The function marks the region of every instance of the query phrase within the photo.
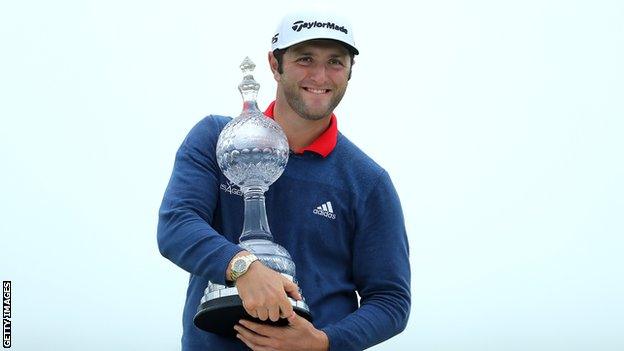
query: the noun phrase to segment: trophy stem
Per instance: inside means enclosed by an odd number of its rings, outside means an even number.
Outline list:
[[[244,219],[243,230],[239,241],[241,242],[254,239],[261,239],[273,241],[273,237],[270,231],[267,219],[265,203],[264,189],[260,187],[252,187],[244,189]]]

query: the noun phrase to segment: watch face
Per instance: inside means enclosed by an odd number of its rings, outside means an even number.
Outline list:
[[[237,272],[241,272],[245,269],[246,265],[246,262],[242,259],[238,259],[234,264],[232,268],[232,270],[236,271]]]

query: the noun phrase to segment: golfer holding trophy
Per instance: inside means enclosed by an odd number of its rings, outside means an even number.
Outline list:
[[[177,152],[172,175],[159,211],[158,242],[161,254],[191,274],[183,314],[182,350],[363,350],[400,333],[406,326],[410,309],[410,280],[409,249],[399,197],[386,171],[338,131],[338,119],[334,112],[346,91],[358,52],[349,21],[330,13],[298,12],[285,16],[270,36],[271,50],[268,54],[268,63],[277,84],[276,98],[262,113],[257,106],[256,98],[259,86],[253,77],[254,64],[246,58],[241,65],[243,79],[238,87],[243,97],[243,112],[235,118],[213,115],[204,118],[192,128]],[[395,116],[380,116],[377,123],[401,123]],[[362,105],[385,102],[365,101]]]

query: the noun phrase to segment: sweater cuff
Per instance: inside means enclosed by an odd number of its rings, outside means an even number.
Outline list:
[[[244,250],[243,248],[235,244],[231,244],[223,248],[219,256],[216,260],[216,266],[221,274],[217,274],[218,280],[213,280],[213,282],[219,284],[226,285],[226,274],[228,266],[231,261],[235,255]]]
[[[327,335],[329,342],[329,351],[342,351],[355,350],[352,345],[351,345],[342,337],[341,337],[339,329],[330,325],[320,329]]]

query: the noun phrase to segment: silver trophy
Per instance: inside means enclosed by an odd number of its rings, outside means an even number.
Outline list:
[[[263,264],[285,276],[296,284],[294,262],[286,249],[275,242],[269,228],[266,214],[264,194],[272,183],[276,181],[284,171],[289,155],[288,141],[280,126],[274,121],[263,114],[257,107],[256,98],[260,86],[254,79],[252,73],[256,65],[247,57],[240,65],[244,77],[238,88],[242,95],[244,103],[242,113],[227,124],[222,131],[217,142],[216,153],[218,164],[225,176],[233,183],[240,187],[244,197],[244,221],[242,233],[239,239],[239,246],[256,255]],[[194,324],[201,329],[211,332],[226,335],[234,335],[233,326],[242,318],[259,321],[245,312],[236,286],[226,286],[209,282],[194,318]],[[289,298],[295,312],[311,321],[311,315],[307,303]],[[267,320],[262,323],[280,325],[288,324],[284,318],[274,322]]]

